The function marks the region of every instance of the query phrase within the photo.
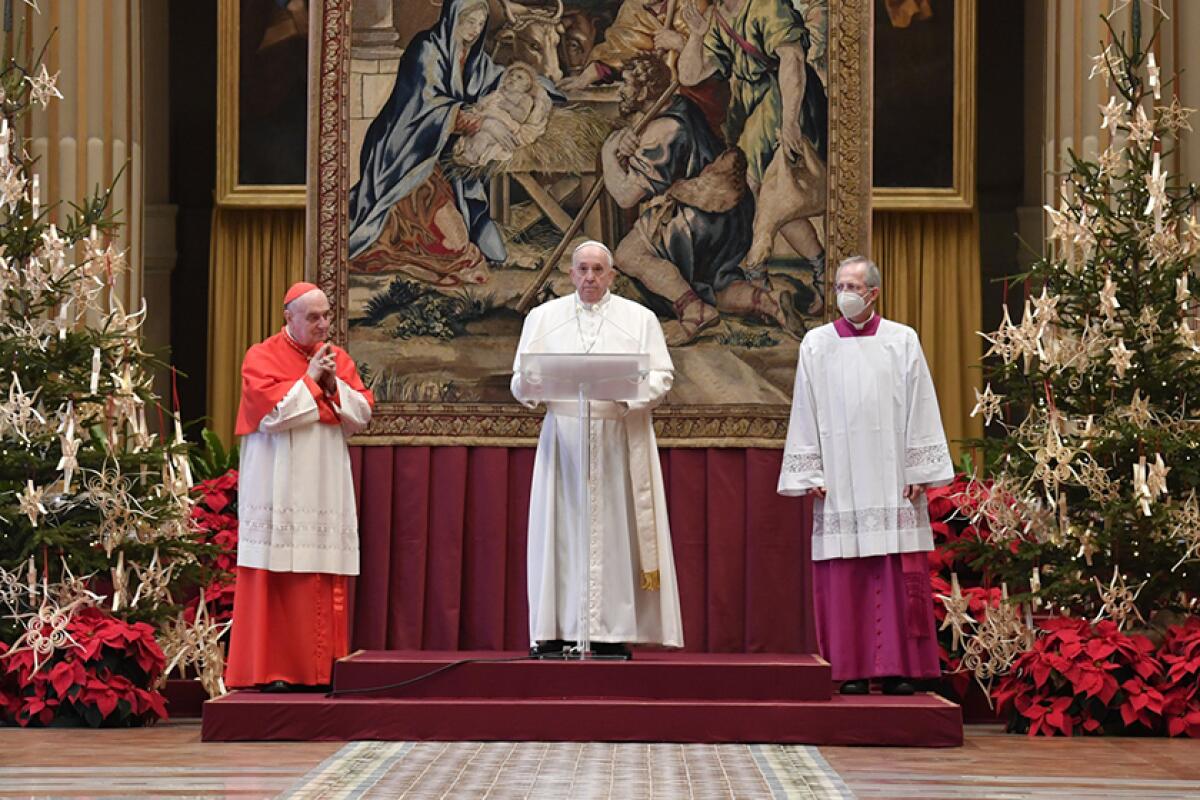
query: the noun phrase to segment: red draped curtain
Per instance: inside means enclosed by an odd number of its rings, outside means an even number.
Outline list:
[[[368,446],[351,448],[358,494],[363,568],[355,588],[353,647],[366,649],[521,650],[528,647],[525,553],[528,502],[534,459],[533,448]],[[676,449],[661,451],[687,650],[706,652],[817,652],[811,600],[810,510],[808,501],[775,494],[782,451],[761,449]]]

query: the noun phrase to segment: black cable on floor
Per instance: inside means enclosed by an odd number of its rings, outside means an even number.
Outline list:
[[[539,660],[535,657],[527,655],[513,657],[495,658],[475,658],[463,659],[446,664],[431,671],[403,681],[391,684],[362,688],[332,690],[325,696],[331,698],[339,695],[356,694],[365,694],[386,691],[401,688],[427,679],[453,668],[472,663],[497,663],[516,662],[528,660]]]

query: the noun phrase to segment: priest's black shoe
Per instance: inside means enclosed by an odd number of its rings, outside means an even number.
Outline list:
[[[884,678],[882,682],[883,693],[889,695],[911,695],[915,693],[915,687],[913,683],[906,678],[900,677],[893,677],[891,678]]]
[[[844,695],[869,695],[870,687],[868,679],[858,679],[856,680],[849,680],[842,683],[839,692]]]
[[[288,693],[294,691],[294,686],[286,681],[280,680],[276,680],[262,686],[260,690],[265,693]]]
[[[591,645],[593,655],[607,659],[632,660],[632,654],[628,647],[622,643],[594,642]]]
[[[559,639],[554,639],[535,643],[530,650],[530,656],[534,658],[557,658],[563,655],[564,650],[574,646],[575,643]]]

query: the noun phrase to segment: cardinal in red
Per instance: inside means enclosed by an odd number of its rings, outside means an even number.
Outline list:
[[[333,661],[349,653],[347,577],[359,573],[358,526],[347,439],[370,423],[374,399],[347,352],[326,341],[331,320],[329,299],[315,284],[304,282],[293,285],[284,297],[284,329],[248,350],[242,366],[242,393],[235,432],[240,436],[238,572],[226,685],[232,688],[258,687],[274,691],[330,684]]]

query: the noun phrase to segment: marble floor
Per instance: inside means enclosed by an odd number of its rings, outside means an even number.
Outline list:
[[[959,800],[1040,800],[1053,797],[1075,800],[1099,800],[1200,798],[1200,740],[1105,737],[1038,739],[1004,733],[999,726],[967,725],[964,747],[953,750],[827,747],[819,748],[825,759],[859,798],[908,800],[948,798]]]
[[[993,726],[968,726],[965,746],[956,749],[820,748],[820,754],[859,798],[1011,798],[1019,800],[1047,798],[1200,798],[1200,740],[1105,738],[1038,740],[1003,734]],[[300,779],[342,748],[341,743],[202,744],[198,722],[186,720],[142,730],[85,731],[76,729],[30,730],[0,728],[0,797],[42,798],[189,797],[270,798],[294,788]],[[695,797],[757,797],[762,795],[733,781],[714,793],[695,793]],[[597,796],[593,787],[580,787],[579,796]],[[619,787],[600,795],[623,799]],[[476,797],[477,791],[444,796]]]

